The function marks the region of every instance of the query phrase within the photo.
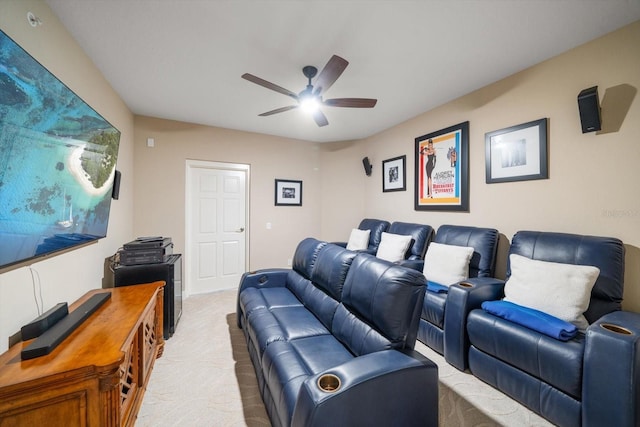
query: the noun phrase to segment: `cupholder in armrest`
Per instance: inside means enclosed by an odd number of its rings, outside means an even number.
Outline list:
[[[325,392],[329,393],[333,393],[339,390],[341,386],[341,381],[339,377],[333,374],[324,374],[318,378],[317,384],[320,389]]]
[[[459,286],[466,288],[470,288],[474,287],[473,284],[472,284],[468,282],[461,282],[460,281]]]
[[[621,334],[626,335],[631,335],[634,333],[629,330],[623,327],[613,324],[607,323],[603,323],[599,325],[605,329],[612,332]]]

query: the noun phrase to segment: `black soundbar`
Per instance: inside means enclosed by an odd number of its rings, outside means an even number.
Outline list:
[[[21,327],[21,337],[22,341],[30,340],[39,336],[45,332],[68,314],[68,307],[66,302],[58,303],[58,304],[29,323]]]
[[[108,300],[112,297],[110,292],[96,294],[92,296],[86,301],[31,343],[21,351],[21,360],[27,360],[42,356],[50,353],[85,320]]]

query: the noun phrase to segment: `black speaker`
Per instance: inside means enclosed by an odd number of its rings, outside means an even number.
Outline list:
[[[362,159],[362,161],[366,175],[369,176],[371,175],[372,171],[372,166],[367,156]]]
[[[585,89],[580,92],[577,98],[582,129],[582,133],[586,133],[601,130],[601,122],[600,107],[597,86]]]
[[[113,199],[118,200],[119,196],[120,185],[121,179],[121,172],[117,170],[116,169],[115,173],[113,185],[112,190],[112,197]]]

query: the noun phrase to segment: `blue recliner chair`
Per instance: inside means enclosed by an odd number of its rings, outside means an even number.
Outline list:
[[[422,272],[424,264],[424,257],[426,253],[428,245],[433,240],[433,228],[429,225],[413,223],[399,222],[392,222],[387,231],[388,233],[400,235],[408,235],[412,237],[412,241],[403,260],[396,263]]]
[[[433,242],[448,245],[470,247],[474,249],[469,264],[469,279],[450,286],[447,292],[441,289],[435,290],[429,285],[425,294],[418,333],[418,339],[437,352],[444,355],[447,362],[461,370],[466,370],[468,342],[466,331],[466,315],[472,308],[479,308],[483,301],[501,298],[504,281],[493,278],[494,273],[499,234],[496,229],[453,225],[441,225],[438,230]]]
[[[514,316],[510,321],[486,311],[489,303],[468,313],[467,328],[471,346],[469,350],[469,367],[473,374],[559,426],[605,426],[628,427],[640,425],[640,314],[620,311],[623,294],[624,264],[624,247],[620,239],[547,232],[520,231],[512,238],[505,290],[508,298],[511,289],[509,280],[514,278],[514,260],[523,260],[513,254],[535,261],[537,266],[546,264],[545,274],[563,264],[598,267],[591,282],[594,288],[584,287],[581,296],[588,308],[584,315],[589,324],[584,332],[574,331],[575,337],[552,337],[542,331],[560,319],[544,317],[534,325],[522,326]],[[558,283],[568,284],[562,288],[575,289],[574,281],[554,281],[553,289],[559,288]],[[524,288],[528,293],[545,281],[539,279]],[[550,291],[547,299],[552,300],[557,297]]]
[[[381,241],[382,233],[387,231],[390,225],[388,221],[376,219],[364,218],[357,227],[360,230],[370,230],[368,249],[361,251],[375,255]],[[347,242],[333,242],[333,243],[343,247],[347,247]]]

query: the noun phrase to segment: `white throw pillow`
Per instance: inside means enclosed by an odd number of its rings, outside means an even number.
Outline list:
[[[367,250],[369,242],[370,230],[352,229],[346,249],[354,251],[363,250]]]
[[[558,263],[535,260],[515,254],[510,254],[510,264],[511,274],[505,285],[505,300],[523,306],[535,309],[572,323],[582,330],[588,328],[588,323],[583,314],[588,308],[592,289],[598,277],[600,271],[597,267],[591,266]]]
[[[459,282],[465,280],[469,277],[469,264],[475,248],[435,243],[433,242],[429,244],[425,258],[423,273],[427,280],[444,286],[448,286]]]
[[[388,261],[393,262],[404,260],[407,251],[412,240],[412,236],[408,235],[401,235],[383,232],[381,237],[381,241],[376,254],[377,257]]]

